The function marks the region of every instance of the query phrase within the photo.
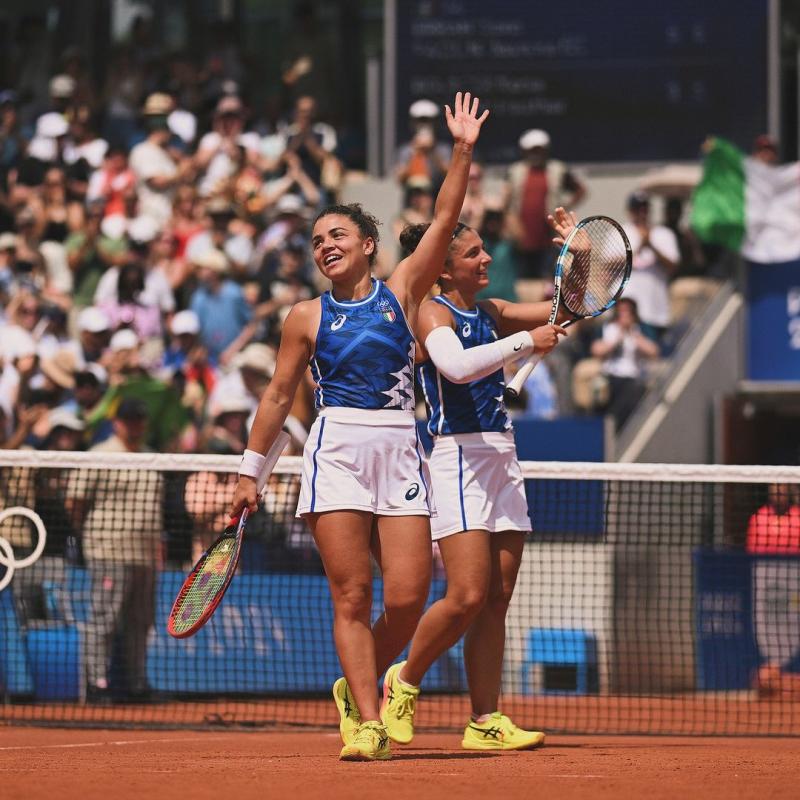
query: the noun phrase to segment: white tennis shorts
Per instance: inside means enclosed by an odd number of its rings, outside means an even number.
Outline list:
[[[417,515],[430,516],[432,503],[428,468],[418,440],[413,413],[393,410],[370,410],[332,407],[323,409],[311,428],[303,453],[303,469],[297,515],[338,510],[361,510],[388,516]]]
[[[516,454],[513,433],[509,431],[437,436],[429,462],[433,492],[437,499],[437,516],[431,520],[432,539],[436,540],[460,532],[470,530],[485,530],[491,532],[514,531],[531,531],[531,525],[521,469]]]

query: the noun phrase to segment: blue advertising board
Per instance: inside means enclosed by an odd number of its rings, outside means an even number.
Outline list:
[[[240,572],[232,582],[226,596],[207,624],[194,637],[178,640],[166,633],[166,619],[185,576],[181,571],[160,572],[156,588],[156,622],[147,643],[147,677],[151,689],[169,695],[191,695],[328,693],[334,681],[342,674],[333,639],[333,614],[326,576]],[[39,700],[78,700],[82,694],[81,678],[85,673],[80,632],[90,613],[86,599],[90,593],[90,579],[86,569],[69,567],[61,599],[76,616],[69,621],[40,622],[35,628],[24,629],[18,619],[11,588],[0,592],[0,694],[34,697]],[[421,684],[427,691],[458,692],[467,689],[463,661],[463,645],[459,642],[435,662]],[[372,622],[382,613],[382,580],[374,579]],[[427,605],[444,595],[445,580],[433,579]],[[113,691],[122,669],[115,651],[110,677]]]
[[[747,373],[749,379],[755,381],[800,381],[800,259],[789,262],[768,264],[748,263],[747,293],[748,297]]]

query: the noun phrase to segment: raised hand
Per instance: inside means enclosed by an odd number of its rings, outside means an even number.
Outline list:
[[[471,94],[467,92],[462,96],[462,92],[457,92],[452,111],[449,105],[444,106],[447,124],[454,141],[470,145],[474,144],[478,139],[481,127],[489,114],[488,108],[478,118],[479,97],[471,98]]]
[[[562,247],[567,239],[579,223],[574,212],[568,212],[562,207],[557,207],[553,213],[547,217],[549,223],[557,235],[552,240],[555,245]],[[586,255],[591,251],[591,241],[587,233],[579,231],[570,243],[570,252],[577,256]]]
[[[553,213],[547,216],[548,223],[557,235],[553,238],[552,242],[559,247],[563,246],[565,241],[578,224],[577,218],[574,212],[568,212],[562,207],[557,207]]]

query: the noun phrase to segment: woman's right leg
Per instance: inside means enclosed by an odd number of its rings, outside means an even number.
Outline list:
[[[408,658],[399,675],[402,681],[418,687],[428,669],[439,656],[458,641],[484,605],[487,597],[491,572],[489,534],[484,531],[465,531],[438,540],[447,576],[447,588],[445,596],[432,605],[422,617],[413,638]]]
[[[334,640],[346,679],[363,720],[379,720],[379,714],[374,641],[370,624],[372,597],[372,576],[370,556],[370,537],[372,526],[372,513],[346,510],[306,515],[321,556],[329,583],[334,609]]]

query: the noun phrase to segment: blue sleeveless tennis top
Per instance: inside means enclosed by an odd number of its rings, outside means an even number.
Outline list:
[[[436,368],[430,358],[416,368],[428,411],[428,430],[431,435],[489,432],[503,432],[511,429],[512,425],[503,401],[504,377],[502,367],[487,377],[464,384],[455,384],[446,379]],[[493,318],[479,306],[473,311],[460,310],[442,296],[435,296],[433,300],[449,308],[456,324],[455,331],[465,350],[497,340],[498,332]]]
[[[393,409],[414,411],[413,369],[415,341],[398,300],[382,281],[373,279],[372,291],[366,298],[356,301],[336,301],[328,291],[321,296],[321,318],[316,340],[315,352],[310,361],[312,374],[317,384],[315,395],[316,408],[341,407],[372,409]]]

